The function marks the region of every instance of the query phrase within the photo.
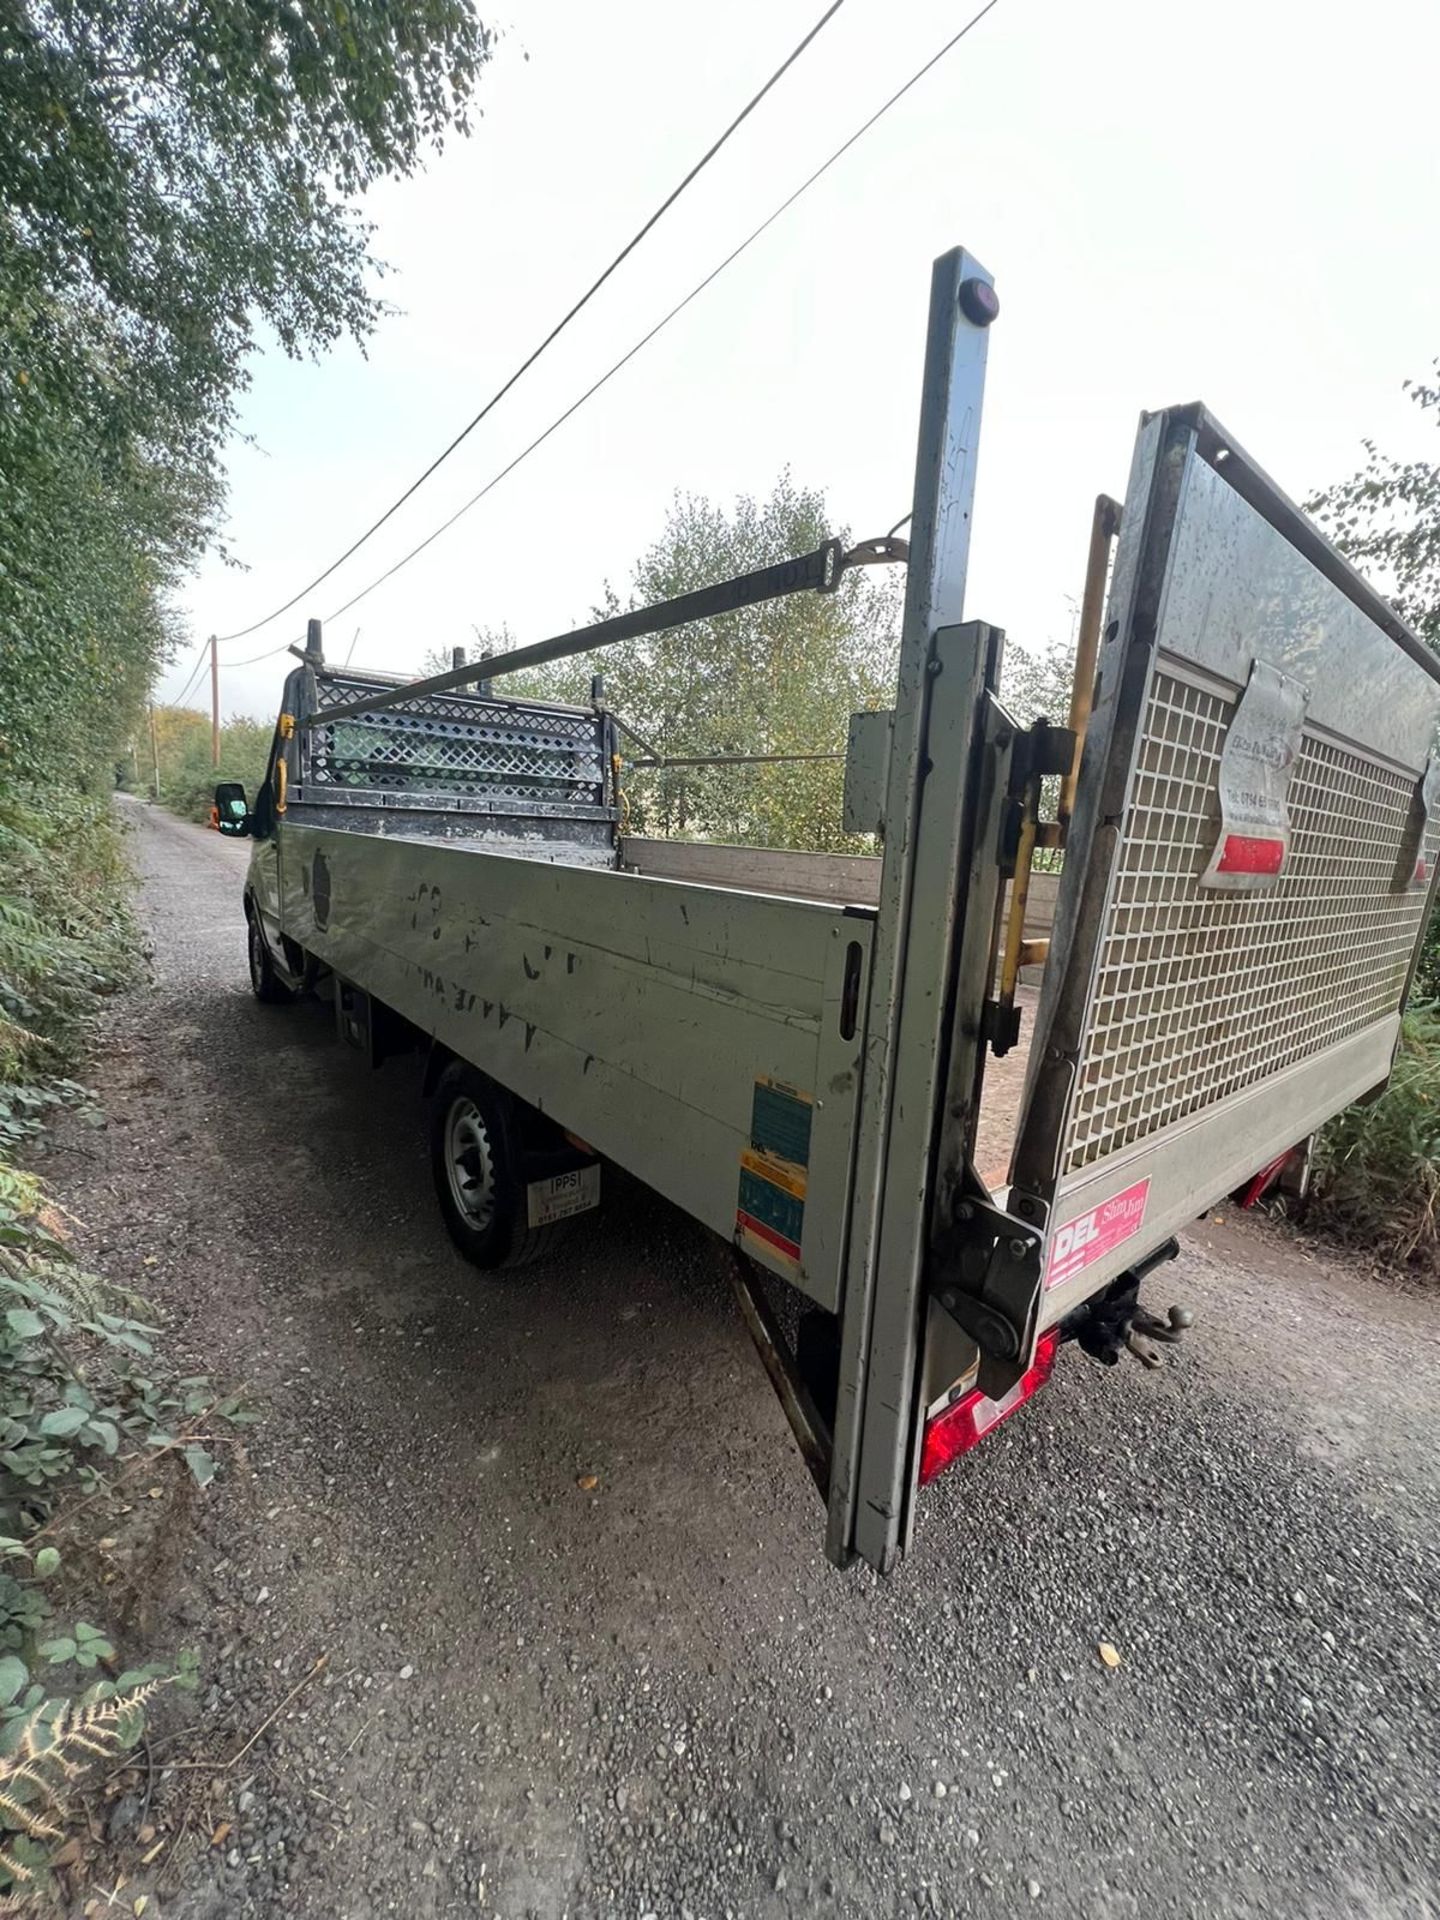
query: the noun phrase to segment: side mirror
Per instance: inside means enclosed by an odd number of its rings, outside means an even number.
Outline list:
[[[244,836],[250,834],[250,815],[244,785],[237,782],[224,782],[216,785],[214,792],[216,824],[220,833],[229,836]]]

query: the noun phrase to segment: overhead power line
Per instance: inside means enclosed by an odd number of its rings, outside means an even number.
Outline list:
[[[231,670],[247,667],[273,657],[279,653],[286,651],[290,646],[302,644],[306,636],[296,635],[294,641],[288,640],[257,655],[238,661],[228,661],[224,663],[227,670]]]
[[[425,538],[362,589],[325,616],[330,621],[347,612],[415,559],[513,472],[651,342],[744,253],[814,185],[999,4],[999,0],[989,0],[839,146],[810,175],[648,331],[502,469]],[[907,513],[892,533],[910,517]]]
[[[210,643],[207,638],[202,644],[191,672],[184,687],[171,704],[177,707],[182,705],[196,682],[203,667]]]
[[[246,637],[293,607],[358,551],[393,515],[428,480],[537,361],[665,215],[814,40],[842,6],[845,0],[831,0],[831,4],[772,74],[588,288],[507,379],[426,468],[336,560],[292,596],[258,621],[219,638],[225,642]]]

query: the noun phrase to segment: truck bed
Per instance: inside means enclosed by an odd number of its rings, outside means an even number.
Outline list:
[[[875,856],[814,853],[674,841],[628,836],[621,843],[621,862],[629,871],[730,889],[872,909],[878,904],[881,860]],[[1018,1122],[1038,993],[1039,968],[1015,995],[1022,1017],[1020,1042],[1004,1057],[987,1059],[976,1149],[978,1170],[991,1188],[1005,1185]],[[1052,929],[1059,874],[1036,873],[1031,876],[1025,932],[1029,939],[1046,938]]]

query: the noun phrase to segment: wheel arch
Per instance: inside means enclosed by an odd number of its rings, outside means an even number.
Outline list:
[[[426,1099],[433,1097],[448,1066],[461,1057],[451,1048],[433,1036],[429,1043],[422,1082],[422,1097]]]

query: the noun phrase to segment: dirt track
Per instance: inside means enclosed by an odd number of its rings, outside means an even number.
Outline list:
[[[1440,1898],[1436,1835],[1440,1585],[1440,1302],[1414,1298],[1248,1223],[1199,1230],[1157,1294],[1194,1305],[1200,1325],[1181,1364],[1157,1378],[1068,1356],[1042,1399],[930,1492],[913,1556],[889,1584],[823,1562],[819,1506],[731,1306],[717,1245],[645,1190],[615,1181],[606,1211],[554,1267],[482,1282],[451,1253],[428,1189],[414,1065],[394,1062],[377,1076],[333,1041],[328,1008],[259,1008],[246,989],[240,894],[246,848],[132,807],[158,984],[116,1006],[97,1079],[111,1122],[57,1178],[105,1265],[170,1310],[183,1352],[221,1378],[249,1380],[269,1408],[244,1472],[216,1484],[186,1554],[184,1615],[206,1636],[200,1735],[230,1752],[325,1653],[329,1662],[223,1786],[226,1844],[179,1851],[180,1888],[157,1882],[150,1912],[174,1916],[558,1916],[1005,1915],[1432,1915]],[[1102,1638],[1121,1650],[1117,1672],[1096,1659]]]

